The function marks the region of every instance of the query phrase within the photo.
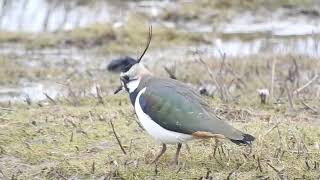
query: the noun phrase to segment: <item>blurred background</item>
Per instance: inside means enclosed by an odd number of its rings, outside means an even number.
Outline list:
[[[163,67],[164,66],[177,73],[178,78],[197,86],[206,85],[210,79],[200,75],[194,76],[188,65],[200,58],[207,60],[211,63],[218,62],[211,59],[220,59],[224,55],[227,59],[234,58],[241,62],[245,59],[257,59],[257,62],[267,62],[263,59],[302,57],[318,58],[320,53],[319,41],[320,25],[320,2],[315,0],[271,0],[267,1],[257,0],[217,0],[213,1],[205,0],[154,0],[150,1],[128,0],[72,0],[68,1],[60,0],[0,0],[0,7],[0,102],[7,103],[18,101],[39,101],[48,99],[47,95],[53,98],[69,96],[71,88],[78,96],[95,96],[97,86],[101,87],[102,94],[107,95],[111,93],[111,89],[118,83],[117,75],[106,70],[108,63],[112,60],[127,56],[135,58],[139,56],[145,46],[149,25],[153,26],[154,33],[152,43],[143,61],[161,75],[167,75]],[[271,88],[265,81],[251,88],[255,90],[261,88]],[[186,67],[175,67],[182,62]],[[211,69],[218,69],[212,64]],[[279,71],[286,70],[286,65]]]

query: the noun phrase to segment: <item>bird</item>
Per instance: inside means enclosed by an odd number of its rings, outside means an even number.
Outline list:
[[[249,145],[255,140],[254,136],[243,132],[231,126],[230,124],[218,117],[214,111],[198,92],[186,84],[177,80],[158,77],[149,71],[140,61],[148,48],[152,37],[152,27],[149,30],[149,40],[146,48],[138,60],[127,67],[120,74],[120,78],[122,85],[114,92],[117,93],[123,89],[128,92],[130,100],[141,125],[151,136],[162,144],[162,148],[152,163],[157,163],[162,155],[166,152],[167,144],[177,144],[177,148],[173,163],[177,165],[182,144],[195,139],[205,139],[209,138],[228,139],[232,142],[239,145]]]

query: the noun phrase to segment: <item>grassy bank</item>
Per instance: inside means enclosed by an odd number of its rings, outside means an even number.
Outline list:
[[[121,53],[127,54],[130,53],[136,53],[137,47],[141,47],[141,49],[145,46],[148,35],[149,18],[144,14],[137,13],[132,15],[122,27],[118,28],[109,23],[95,24],[86,27],[78,28],[68,31],[58,31],[53,33],[47,32],[36,33],[28,32],[14,32],[0,31],[0,42],[3,43],[19,44],[24,46],[26,50],[34,50],[48,48],[68,48],[72,47],[82,49],[91,49],[100,54]],[[156,49],[174,45],[187,45],[196,44],[201,42],[206,43],[205,34],[186,32],[188,31],[177,31],[173,28],[169,28],[158,24],[153,30],[152,48]]]

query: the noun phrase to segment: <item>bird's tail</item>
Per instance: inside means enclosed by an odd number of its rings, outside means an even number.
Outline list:
[[[230,139],[232,142],[238,145],[250,145],[252,142],[253,141],[255,140],[255,137],[251,136],[253,135],[247,134],[243,134],[243,136],[242,134],[243,138],[239,140]]]

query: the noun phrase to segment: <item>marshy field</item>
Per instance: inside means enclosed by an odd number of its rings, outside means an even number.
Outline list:
[[[112,0],[73,0],[69,1],[55,0],[0,0],[0,179],[170,179],[199,179],[203,180],[238,179],[320,179],[320,3],[316,0],[243,0],[213,0],[179,0],[151,1],[129,0],[120,1]],[[113,60],[129,56],[136,59],[143,52],[148,36],[148,29],[151,24],[153,29],[153,37],[149,48],[142,61],[155,75],[168,78],[174,78],[186,83],[201,93],[219,117],[241,130],[254,135],[256,139],[251,146],[238,146],[226,140],[196,140],[183,145],[179,165],[173,167],[170,162],[175,154],[176,146],[169,145],[168,150],[157,165],[151,163],[162,146],[146,133],[140,125],[126,92],[113,95],[114,91],[120,83],[119,72],[112,72],[107,69],[108,64]]]

